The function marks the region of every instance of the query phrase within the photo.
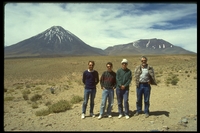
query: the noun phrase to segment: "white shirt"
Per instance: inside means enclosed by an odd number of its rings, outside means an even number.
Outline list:
[[[149,82],[149,78],[148,69],[146,68],[142,68],[142,74],[140,76],[139,82]]]

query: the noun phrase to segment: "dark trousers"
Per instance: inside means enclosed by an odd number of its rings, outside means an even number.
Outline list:
[[[118,110],[119,114],[124,115],[122,114],[129,115],[129,89],[121,90],[120,88],[116,88],[116,92],[118,105]],[[125,109],[123,113],[123,102],[124,104],[124,109]]]

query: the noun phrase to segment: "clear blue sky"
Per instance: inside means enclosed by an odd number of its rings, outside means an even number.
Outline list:
[[[190,51],[197,52],[197,3],[7,3],[4,7],[4,46],[12,45],[36,35],[44,31],[53,26],[60,26],[74,34],[87,44],[91,46],[103,49],[114,45],[130,43],[142,39],[153,39],[151,38],[163,39],[176,46],[179,46]]]

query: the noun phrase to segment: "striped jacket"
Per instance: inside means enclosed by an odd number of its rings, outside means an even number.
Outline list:
[[[113,88],[116,88],[116,73],[114,71],[108,72],[110,71],[104,71],[100,78],[100,84],[102,89],[102,87],[107,88],[111,88],[109,89]]]

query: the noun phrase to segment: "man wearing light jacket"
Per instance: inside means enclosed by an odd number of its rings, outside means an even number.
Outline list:
[[[137,97],[136,106],[137,110],[135,116],[138,116],[142,111],[142,98],[144,94],[144,108],[145,118],[147,118],[149,117],[149,113],[150,99],[151,85],[157,85],[155,78],[154,70],[153,67],[147,64],[147,57],[143,56],[141,58],[141,65],[137,66],[134,71],[134,74],[136,86],[136,91]]]

